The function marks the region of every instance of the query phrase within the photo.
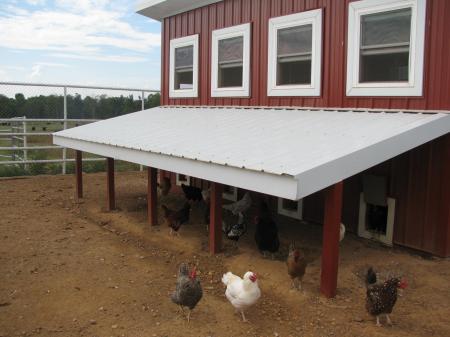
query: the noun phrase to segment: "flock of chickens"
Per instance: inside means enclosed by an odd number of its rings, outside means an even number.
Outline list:
[[[388,324],[392,326],[392,322],[389,316],[392,312],[398,296],[398,289],[405,289],[407,285],[406,279],[394,278],[390,278],[382,283],[377,283],[377,275],[371,266],[366,273],[366,308],[368,313],[376,318],[376,325],[381,326],[380,321],[380,317],[384,315]],[[245,316],[245,310],[254,305],[261,296],[261,291],[259,287],[257,274],[248,270],[242,278],[230,272],[223,274],[222,279],[222,283],[226,286],[225,295],[228,300],[238,313],[240,313],[244,322],[248,322]],[[187,263],[182,263],[179,268],[178,276],[175,290],[171,296],[172,302],[179,305],[184,314],[184,307],[188,308],[187,320],[190,321],[191,312],[202,299],[203,293],[200,281],[197,279],[195,267],[190,271]],[[288,273],[292,279],[293,287],[298,288],[305,272],[306,266],[304,257],[299,250],[292,246],[287,261]]]
[[[385,282],[379,283],[375,272],[371,266],[367,271],[365,278],[366,290],[366,308],[368,313],[376,318],[376,325],[380,326],[380,316],[385,315],[388,324],[392,324],[389,316],[397,300],[398,289],[405,289],[407,285],[406,280],[398,278],[388,278]],[[261,291],[259,287],[257,274],[251,271],[247,271],[242,278],[229,271],[222,276],[222,282],[226,287],[225,296],[235,309],[242,316],[242,320],[246,323],[245,310],[257,302],[261,295]],[[196,275],[196,268],[190,269],[186,263],[182,263],[179,267],[178,276],[175,290],[171,297],[172,302],[180,306],[181,310],[188,309],[187,319],[189,323],[191,312],[201,300],[203,295],[201,284]],[[277,226],[265,201],[260,200],[254,221],[256,226],[255,235],[255,241],[261,253],[265,256],[267,252],[273,255],[279,250],[280,244]],[[189,221],[189,217],[192,201],[204,201],[208,204],[209,194],[194,186],[181,185],[187,201],[180,210],[171,210],[166,205],[162,205],[165,220],[170,228],[170,234],[177,234],[181,226]],[[237,223],[230,226],[223,224],[223,231],[227,238],[236,242],[247,232],[243,214],[252,206],[252,200],[250,195],[247,191],[241,200],[224,206],[226,210],[239,217]],[[293,243],[289,247],[289,252],[286,262],[288,274],[292,281],[292,288],[301,290],[301,283],[307,267],[307,262],[304,252]],[[171,183],[166,180],[161,188],[163,193],[168,193]],[[345,236],[345,226],[341,224],[340,241]],[[208,220],[209,209],[205,214],[205,221]]]
[[[203,191],[199,188],[182,184],[181,186],[186,199],[182,208],[177,210],[171,209],[167,205],[162,205],[163,215],[165,221],[170,229],[170,235],[179,235],[179,230],[183,224],[188,223],[191,206],[191,202],[197,202],[204,201],[207,205],[204,217],[206,223],[209,223],[209,192]],[[260,200],[257,213],[254,218],[254,222],[256,229],[254,238],[258,248],[265,257],[268,252],[273,256],[279,250],[280,244],[277,226],[271,215],[267,202]],[[244,219],[244,214],[249,210],[252,205],[252,200],[249,192],[246,192],[242,199],[230,204],[224,206],[223,208],[238,218],[237,223],[230,225],[223,222],[222,229],[226,237],[237,244],[238,240],[246,233],[247,229]],[[167,186],[171,182],[166,180],[163,186]]]

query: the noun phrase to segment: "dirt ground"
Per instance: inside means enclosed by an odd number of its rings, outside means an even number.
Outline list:
[[[0,336],[99,336],[171,336],[219,337],[224,336],[346,336],[450,336],[450,260],[424,258],[400,248],[389,249],[348,234],[341,244],[340,268],[337,298],[328,300],[319,295],[321,226],[295,222],[283,217],[278,218],[282,250],[275,260],[263,258],[256,250],[251,226],[236,250],[230,242],[225,242],[225,253],[212,257],[207,252],[207,234],[205,225],[195,219],[201,219],[201,207],[194,208],[192,222],[180,229],[180,237],[168,237],[168,228],[161,226],[150,228],[146,223],[146,176],[142,173],[119,173],[116,178],[117,211],[105,212],[105,174],[85,174],[85,197],[82,203],[74,203],[74,182],[72,176],[45,176],[22,179],[0,180]],[[365,289],[360,276],[370,264],[385,274],[400,274],[408,278],[409,286],[399,299],[392,315],[393,326],[376,327],[374,321],[365,311]],[[224,296],[224,288],[220,281],[222,274],[229,270],[240,275],[249,270],[258,272],[262,296],[258,304],[247,312],[248,323],[243,323]],[[182,260],[197,265],[205,295],[193,313],[189,324],[168,297],[175,285],[177,266]],[[302,291],[291,290],[284,261],[287,246],[293,238],[301,244],[310,260]],[[171,195],[164,202],[170,204],[180,203],[179,197]]]

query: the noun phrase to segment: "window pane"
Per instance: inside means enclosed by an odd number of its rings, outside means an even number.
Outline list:
[[[232,38],[219,40],[219,63],[234,62],[242,62],[243,58],[243,38],[244,37],[241,36]]]
[[[193,88],[193,46],[186,46],[186,47],[175,48],[175,74],[174,89],[189,89]]]
[[[218,45],[218,88],[229,87],[241,87],[243,84],[243,37],[241,36],[227,39],[219,40]]]
[[[399,82],[408,81],[409,75],[409,51],[411,24],[411,8],[404,9],[381,13],[366,15],[361,17],[361,46],[360,71],[359,82]]]
[[[312,47],[312,24],[308,25],[300,26],[290,28],[280,29],[277,32],[277,53],[278,57],[283,56],[296,55],[300,54],[311,53]]]
[[[366,15],[361,17],[361,45],[365,46],[388,45],[392,44],[405,43],[409,44],[410,39],[411,21],[411,9],[409,8],[399,10],[381,13]]]
[[[223,185],[223,192],[226,194],[234,194],[235,188],[232,186],[227,185]]]
[[[312,24],[308,25],[279,29],[277,33],[277,85],[307,84],[311,84],[311,62],[312,40]]]
[[[361,57],[360,72],[360,82],[389,82],[408,81],[409,59],[409,53],[399,53],[397,54],[366,55]]]
[[[283,209],[291,211],[298,211],[298,201],[294,201],[285,199],[282,200],[282,205]]]

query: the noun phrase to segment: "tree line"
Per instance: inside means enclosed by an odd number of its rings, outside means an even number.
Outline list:
[[[82,97],[80,94],[67,95],[67,104],[68,118],[73,119],[104,119],[114,117],[128,113],[138,111],[142,109],[142,105],[141,98],[132,95],[124,96],[111,97],[103,95],[93,97],[89,96]],[[64,97],[61,95],[45,95],[26,97],[21,93],[17,93],[14,98],[9,97],[0,94],[0,118],[9,118],[25,116],[27,118],[64,118]],[[158,106],[160,105],[160,93],[150,94],[144,98],[144,105],[146,109]]]

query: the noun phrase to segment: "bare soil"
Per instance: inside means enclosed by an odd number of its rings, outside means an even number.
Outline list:
[[[116,178],[117,211],[107,213],[104,208],[106,180],[104,174],[85,174],[85,199],[79,203],[74,200],[74,182],[72,176],[45,176],[29,178],[0,180],[0,336],[100,336],[197,336],[318,336],[450,336],[450,260],[422,257],[400,248],[389,249],[348,234],[341,244],[339,290],[336,299],[325,299],[319,293],[321,238],[321,226],[296,222],[283,217],[278,218],[282,248],[275,260],[261,257],[254,244],[252,226],[236,248],[226,241],[224,253],[211,257],[207,251],[208,238],[205,224],[201,223],[202,215],[201,205],[194,207],[191,223],[180,229],[180,237],[169,237],[167,228],[162,225],[152,228],[146,224],[146,176],[142,172],[119,173]],[[399,299],[392,315],[393,326],[375,327],[374,319],[365,312],[365,290],[361,276],[370,264],[384,275],[402,275],[408,278],[409,286]],[[258,272],[262,296],[258,304],[246,313],[250,323],[243,323],[224,296],[224,288],[220,281],[222,274],[228,270],[241,275],[248,270]],[[182,261],[197,265],[205,296],[193,312],[190,324],[168,298],[175,285],[177,266]],[[284,260],[289,242],[294,239],[301,244],[310,260],[302,291],[291,290]],[[180,196],[171,195],[162,202],[178,206],[182,201]]]

